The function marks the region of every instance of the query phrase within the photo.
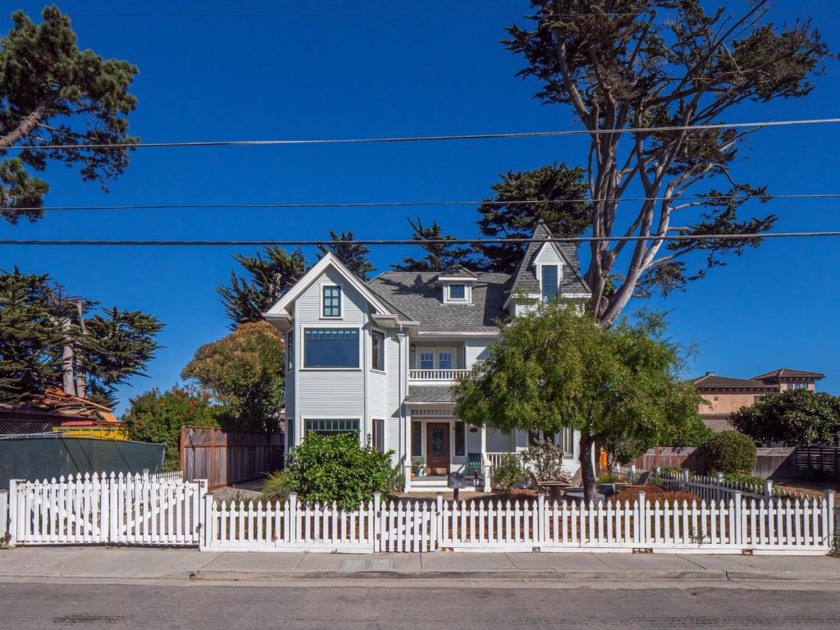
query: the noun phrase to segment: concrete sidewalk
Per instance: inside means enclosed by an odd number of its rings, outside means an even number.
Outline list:
[[[187,549],[81,547],[25,547],[0,551],[0,582],[27,579],[69,579],[111,581],[156,580],[226,582],[285,582],[324,579],[412,579],[537,580],[558,582],[591,581],[636,583],[680,580],[697,581],[790,581],[840,584],[840,559],[820,556],[780,556],[554,553],[446,553],[424,554],[342,554],[203,552]]]

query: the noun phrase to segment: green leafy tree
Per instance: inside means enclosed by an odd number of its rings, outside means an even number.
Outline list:
[[[413,271],[418,272],[443,271],[458,265],[474,266],[473,253],[471,248],[445,242],[433,242],[455,240],[455,236],[443,234],[440,226],[435,220],[430,227],[423,226],[421,219],[417,218],[416,222],[408,219],[409,223],[414,231],[412,235],[412,240],[417,241],[426,253],[425,257],[421,259],[405,257],[402,264],[391,265],[394,271]]]
[[[822,392],[817,393],[806,390],[789,390],[763,396],[754,402],[754,406],[742,408],[731,416],[731,421],[734,427],[760,444],[794,446],[816,444],[840,446],[840,397]]]
[[[591,210],[587,197],[587,185],[584,180],[585,172],[583,168],[554,163],[531,171],[517,172],[509,171],[501,176],[501,181],[491,186],[495,194],[493,198],[484,200],[478,209],[481,216],[478,222],[483,237],[498,238],[526,239],[531,237],[538,222],[543,219],[553,236],[581,236],[591,222]],[[477,249],[484,258],[480,266],[488,271],[512,273],[525,253],[526,245],[516,243],[480,244]],[[540,203],[515,203],[523,201],[536,201]]]
[[[307,265],[303,252],[299,248],[290,253],[274,244],[264,247],[263,253],[252,256],[236,255],[235,260],[248,272],[246,277],[231,273],[229,286],[218,286],[217,290],[233,328],[242,323],[262,321],[262,314],[269,309],[305,274]]]
[[[662,339],[664,328],[660,318],[648,317],[633,326],[625,321],[607,331],[602,331],[574,307],[555,303],[540,307],[503,325],[499,340],[488,349],[489,356],[474,366],[470,376],[456,385],[456,414],[470,424],[486,424],[506,432],[517,429],[555,433],[568,426],[580,431],[580,463],[586,499],[591,500],[595,491],[593,451],[596,443],[608,443],[632,436],[636,443],[647,448],[656,444],[675,417],[674,407],[686,414],[697,414],[697,395],[692,389],[683,387],[677,372],[681,365],[681,348]]]
[[[527,65],[517,74],[536,79],[541,86],[535,97],[544,103],[565,105],[589,135],[588,184],[592,202],[591,235],[601,240],[593,241],[585,280],[593,293],[592,312],[603,329],[615,323],[632,296],[683,289],[688,281],[702,278],[710,268],[724,264],[725,254],[738,254],[761,243],[761,235],[773,226],[776,216],[743,216],[748,196],[767,200],[765,188],[738,180],[735,166],[749,130],[726,127],[724,118],[742,104],[760,105],[782,98],[802,98],[812,90],[811,76],[820,72],[830,51],[807,21],[779,27],[766,19],[770,0],[750,1],[742,14],[733,14],[720,3],[686,0],[530,0],[535,10],[530,27],[509,26],[507,48],[523,57]],[[715,234],[755,236],[744,240],[725,239],[667,241],[645,238],[671,235],[696,236]],[[609,236],[643,236],[637,241],[609,241]],[[630,192],[644,201],[622,201]],[[655,127],[671,130],[626,131]],[[702,124],[722,127],[697,129]]]
[[[154,388],[130,400],[130,408],[121,419],[132,440],[165,445],[164,471],[180,470],[180,452],[179,447],[180,431],[182,426],[219,427],[219,419],[224,417],[224,410],[212,404],[209,393],[181,387],[173,387],[170,391],[162,392]]]
[[[352,231],[337,234],[331,230],[329,232],[332,242],[325,245],[320,243],[317,248],[321,254],[319,259],[329,251],[333,253],[352,273],[363,280],[367,280],[367,275],[375,269],[368,259],[370,249],[363,245],[354,243],[355,237]]]
[[[308,502],[331,503],[335,501],[342,508],[350,510],[357,509],[361,503],[372,500],[375,492],[388,493],[391,473],[390,453],[381,453],[370,444],[364,447],[359,445],[358,437],[354,434],[321,435],[311,432],[306,435],[302,444],[290,450],[286,471],[286,481],[289,487]]]
[[[180,374],[183,379],[194,379],[202,388],[211,392],[213,398],[225,407],[230,414],[232,427],[240,430],[279,431],[279,414],[284,405],[284,359],[283,338],[270,323],[264,322],[240,324],[232,333],[213,343],[202,346]]]
[[[13,224],[22,217],[34,222],[43,215],[43,199],[49,184],[31,173],[44,171],[49,159],[57,160],[69,166],[79,166],[83,181],[97,180],[106,189],[105,182],[122,174],[128,164],[129,148],[138,140],[128,135],[127,115],[134,110],[137,100],[128,90],[137,71],[136,67],[124,61],[104,59],[90,50],[79,50],[68,16],[62,14],[56,6],[43,8],[41,24],[36,24],[20,10],[12,14],[13,27],[0,41],[0,214]],[[18,150],[15,157],[7,157],[10,147],[36,147]],[[66,146],[71,148],[36,149],[47,146]]]
[[[15,401],[50,387],[59,387],[68,393],[112,404],[115,387],[128,381],[132,376],[145,375],[144,369],[159,347],[154,336],[164,327],[156,318],[143,312],[99,307],[97,302],[77,297],[68,296],[65,289],[51,280],[48,275],[27,275],[16,269],[11,273],[0,273],[0,401]]]

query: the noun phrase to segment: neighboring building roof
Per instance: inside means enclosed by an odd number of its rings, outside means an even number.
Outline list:
[[[455,402],[455,391],[453,386],[418,386],[410,385],[409,392],[405,402],[408,403],[429,403],[440,402],[451,403]]]
[[[767,380],[774,380],[779,381],[787,379],[797,379],[814,380],[814,381],[822,379],[825,375],[821,373],[809,371],[782,368],[754,377],[754,380],[766,381]]]
[[[31,394],[21,401],[16,403],[0,403],[0,415],[5,421],[19,420],[23,421],[44,420],[51,420],[55,422],[63,422],[77,420],[101,422],[117,422],[111,408],[94,402],[88,399],[67,394],[56,388],[49,388],[42,394]]]
[[[743,379],[713,375],[711,372],[693,381],[698,390],[740,389],[741,390],[747,389],[767,391],[775,388],[761,381],[753,379]]]
[[[737,430],[731,423],[729,415],[722,414],[701,415],[701,419],[707,427],[716,433],[733,430]]]
[[[505,319],[509,314],[503,309],[507,287],[510,279],[509,274],[491,273],[478,273],[472,289],[472,304],[444,304],[441,299],[441,290],[437,285],[438,272],[386,272],[370,281],[367,286],[385,302],[408,319],[421,322],[423,332],[481,332],[498,333],[497,321]]]
[[[545,244],[539,240],[554,238],[543,220],[539,220],[532,237],[535,241],[530,242],[522,259],[514,272],[510,291],[514,293],[533,294],[540,294],[540,283],[533,272],[534,260]],[[580,266],[575,245],[571,243],[551,243],[560,257],[567,263],[560,284],[561,295],[565,294],[587,294],[591,293],[579,272]]]

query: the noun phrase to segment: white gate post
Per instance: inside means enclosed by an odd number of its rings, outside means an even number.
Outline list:
[[[3,488],[0,492],[0,544],[5,540],[8,533],[9,511],[9,500],[8,491]]]
[[[825,493],[826,497],[825,506],[825,531],[827,534],[827,538],[826,542],[828,549],[831,549],[837,535],[836,528],[835,501],[835,490],[827,490]]]
[[[716,474],[716,501],[720,507],[722,496],[722,489],[724,481],[724,477],[723,472],[719,471]]]
[[[683,492],[688,492],[689,488],[690,470],[687,468],[682,468],[682,472]]]
[[[765,496],[770,497],[774,496],[773,495],[773,481],[769,479],[768,479],[766,480],[765,481]]]
[[[537,495],[537,530],[535,533],[536,538],[535,542],[541,547],[545,542],[547,538],[547,527],[548,517],[544,493],[540,492]]]
[[[429,551],[438,551],[442,546],[443,540],[442,542],[444,528],[443,527],[443,495],[440,491],[436,493],[435,510],[435,520],[434,518],[435,528],[434,535],[431,542],[432,547]]]
[[[298,497],[297,493],[293,492],[288,495],[289,511],[289,537],[287,542],[292,543],[297,542],[298,536]]]
[[[14,479],[10,480],[9,501],[9,539],[8,543],[10,547],[14,547],[17,539],[17,531],[19,515],[18,514],[18,481]]]
[[[214,546],[215,540],[215,512],[215,498],[213,494],[204,494],[201,509],[200,521],[203,525],[200,532],[200,549],[205,550]]]
[[[380,523],[381,501],[381,492],[374,492],[373,513],[369,515],[368,525],[369,529],[369,534],[372,544],[372,553],[380,553],[382,549],[380,531],[381,533]]]
[[[732,502],[730,506],[729,519],[729,526],[730,544],[741,546],[745,544],[744,533],[742,527],[742,516],[743,512],[742,505],[742,494],[739,490],[733,493]]]

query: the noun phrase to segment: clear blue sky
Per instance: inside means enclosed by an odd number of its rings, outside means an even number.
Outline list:
[[[542,106],[531,98],[536,85],[513,77],[522,63],[500,45],[504,27],[529,10],[527,0],[375,0],[300,2],[75,0],[58,4],[72,19],[81,47],[134,63],[141,69],[133,90],[140,104],[131,118],[131,132],[146,141],[358,137],[576,129],[567,109]],[[482,199],[501,171],[530,169],[552,161],[583,162],[587,149],[580,139],[536,139],[433,144],[242,148],[138,149],[128,170],[106,194],[61,165],[51,165],[46,176],[51,185],[47,205],[170,203],[241,203],[461,200]],[[689,375],[713,372],[746,378],[781,366],[826,372],[818,388],[840,394],[840,331],[837,324],[840,239],[770,241],[678,294],[650,304],[671,311],[671,336],[699,348]],[[228,324],[214,289],[235,268],[233,248],[4,248],[0,252],[0,268],[50,274],[70,291],[104,303],[153,313],[167,325],[158,340],[164,345],[148,368],[150,379],[137,378],[120,392],[123,410],[129,398],[153,386],[169,388],[198,347],[226,334]],[[408,238],[407,215],[438,221],[447,232],[466,237],[477,235],[474,208],[294,210],[191,210],[52,212],[36,224],[0,225],[0,239],[325,239],[328,230],[352,230],[360,238]],[[778,194],[839,192],[836,156],[840,127],[821,126],[766,130],[754,135],[748,158],[737,166],[738,173]],[[840,67],[833,62],[808,98],[740,109],[730,120],[838,117]],[[836,201],[778,201],[768,208],[780,215],[777,231],[840,229]],[[834,51],[840,51],[839,10],[823,0],[779,1],[778,21],[810,15]],[[8,32],[10,11],[18,6],[31,15],[40,13],[40,2],[3,2],[0,31]],[[381,246],[371,256],[380,271],[410,252]]]

